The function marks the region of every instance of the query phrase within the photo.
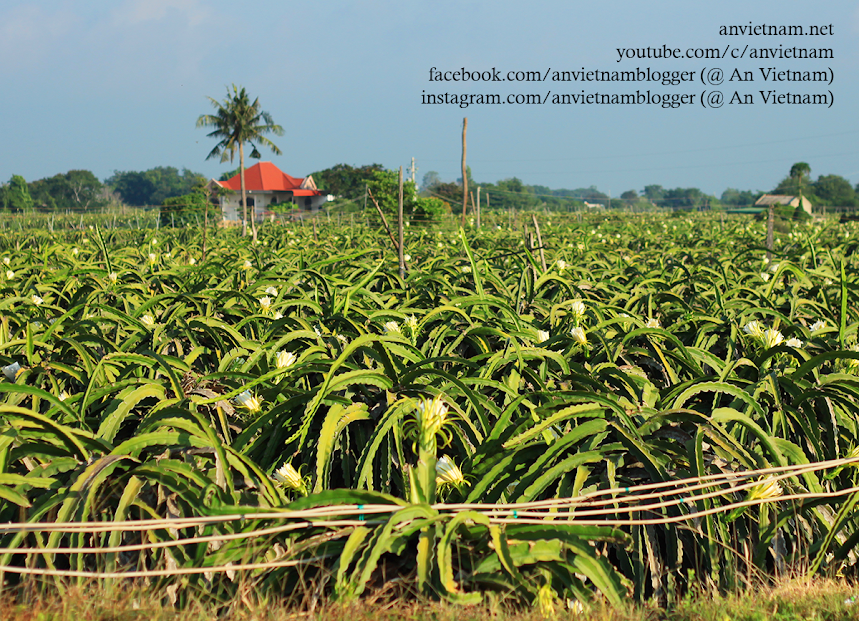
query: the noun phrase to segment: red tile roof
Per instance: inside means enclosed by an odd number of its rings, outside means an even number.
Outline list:
[[[301,186],[305,179],[292,177],[284,173],[271,162],[260,162],[245,170],[245,185],[247,191],[292,191],[295,195],[306,196],[322,195],[320,191]],[[241,190],[240,174],[238,174],[228,180],[216,182],[223,187],[237,191]]]

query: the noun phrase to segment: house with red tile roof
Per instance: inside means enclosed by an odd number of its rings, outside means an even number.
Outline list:
[[[289,208],[305,211],[317,211],[327,200],[327,195],[317,188],[311,176],[304,178],[295,178],[283,172],[271,162],[260,162],[245,170],[245,184],[248,203],[248,207],[254,206],[257,221],[281,209],[271,207],[289,204],[296,206]],[[238,174],[224,182],[211,179],[211,183],[230,191],[220,197],[223,219],[227,221],[240,222],[243,210],[241,203],[241,184],[240,175]]]

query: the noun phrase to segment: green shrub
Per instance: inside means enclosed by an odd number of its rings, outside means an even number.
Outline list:
[[[201,193],[195,192],[190,194],[165,199],[160,208],[159,221],[161,226],[170,226],[181,227],[202,222],[206,205],[206,196]]]

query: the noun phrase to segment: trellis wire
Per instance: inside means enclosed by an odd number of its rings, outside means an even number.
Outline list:
[[[454,515],[466,510],[484,514],[493,524],[575,524],[585,526],[644,526],[694,521],[706,516],[746,507],[783,502],[830,498],[859,493],[859,487],[827,492],[779,495],[735,502],[677,516],[621,519],[612,516],[624,513],[653,513],[658,509],[685,503],[692,504],[705,499],[750,489],[763,483],[757,480],[703,494],[688,493],[740,480],[774,474],[762,482],[775,482],[820,470],[857,464],[859,457],[805,464],[718,474],[628,487],[600,490],[576,497],[510,504],[440,503],[431,506],[437,511]],[[102,547],[29,548],[0,548],[0,554],[18,555],[61,554],[108,554],[246,539],[311,528],[340,528],[342,537],[354,527],[381,524],[385,520],[368,520],[364,517],[392,514],[408,507],[405,503],[385,505],[339,505],[287,511],[155,520],[130,520],[113,522],[9,523],[0,526],[0,533],[25,532],[52,532],[85,533],[146,531],[169,528],[175,531],[218,523],[255,520],[297,520],[289,524],[230,534],[189,537],[169,541]],[[275,560],[257,563],[199,567],[108,572],[48,569],[0,565],[0,572],[58,577],[127,578],[244,571],[305,565],[322,559]],[[686,497],[652,504],[623,507],[618,506],[656,497],[681,495]],[[678,488],[657,493],[650,491],[666,487]],[[357,515],[360,519],[326,519]],[[614,494],[611,499],[599,501],[593,499]],[[602,519],[580,519],[598,515],[606,516]],[[570,512],[558,513],[557,508],[569,508]],[[592,509],[601,505],[614,505],[603,509]],[[577,505],[584,505],[589,509],[577,509]]]

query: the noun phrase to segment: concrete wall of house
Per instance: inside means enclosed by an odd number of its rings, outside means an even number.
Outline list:
[[[234,202],[229,199],[229,196],[222,196],[220,199],[223,219],[226,221],[240,221],[238,202]]]
[[[812,213],[812,206],[810,202],[806,197],[802,197],[802,206],[803,210],[810,214]],[[800,197],[795,197],[791,202],[790,200],[789,206],[796,207],[800,206]]]
[[[294,202],[299,206],[299,208],[305,211],[317,211],[322,208],[325,202],[327,202],[327,198],[324,194],[323,196],[298,196],[294,198]]]
[[[241,203],[241,192],[234,192],[221,198],[222,211],[224,220],[229,221],[240,221],[243,210]],[[249,206],[252,198],[255,207],[256,219],[260,221],[261,215],[261,210],[266,208],[271,199],[266,199],[266,193],[252,192],[247,192]]]
[[[327,200],[327,196],[299,196],[293,197],[289,192],[247,192],[248,198],[254,200],[256,220],[262,220],[264,211],[269,210],[273,200],[277,198],[277,203],[292,202],[304,211],[318,211]],[[235,192],[221,198],[221,204],[223,219],[227,221],[239,221],[243,210],[240,204],[241,200],[241,192]]]

